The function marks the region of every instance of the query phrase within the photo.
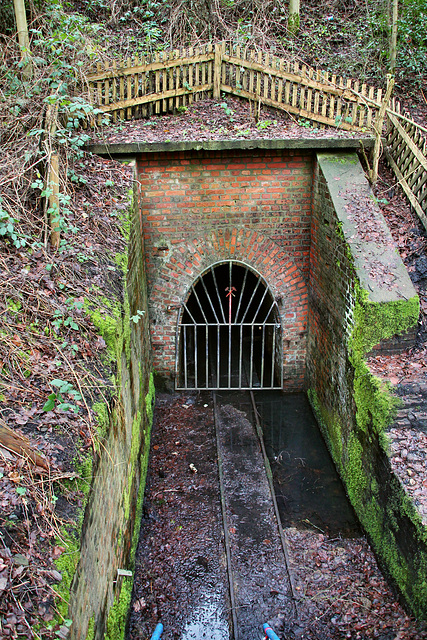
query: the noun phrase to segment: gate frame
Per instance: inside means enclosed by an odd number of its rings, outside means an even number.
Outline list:
[[[175,390],[179,391],[188,390],[242,390],[283,389],[283,327],[279,307],[271,288],[259,271],[241,260],[223,259],[213,263],[203,270],[192,282],[188,288],[184,299],[179,308],[176,328],[175,351]],[[272,363],[273,379],[278,372],[279,383],[268,386],[241,386],[236,387],[230,386],[208,386],[208,376],[206,376],[206,386],[202,387],[178,386],[178,382],[181,378],[179,370],[179,357],[181,342],[181,329],[186,326],[205,327],[207,332],[210,326],[225,327],[255,326],[253,325],[274,326],[279,338],[274,345],[274,354],[272,354]],[[269,322],[233,323],[200,323],[182,324],[182,318],[186,308],[186,304],[194,292],[195,285],[207,274],[219,266],[232,264],[241,267],[252,273],[264,287],[266,292],[270,294],[272,302],[272,306],[267,316],[268,317],[272,310],[278,321]],[[253,353],[253,329],[251,334],[251,353]],[[242,357],[242,346],[240,345],[239,361]],[[229,367],[228,378],[230,384],[231,376]],[[241,382],[241,374],[239,370],[239,382]],[[253,377],[251,372],[251,380],[253,383]],[[197,379],[195,374],[195,384]]]

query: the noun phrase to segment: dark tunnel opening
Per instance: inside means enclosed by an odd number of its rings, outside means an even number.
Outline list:
[[[212,266],[194,282],[181,309],[178,327],[176,359],[176,389],[221,389],[282,388],[282,349],[280,316],[277,305],[268,286],[262,277],[243,264],[231,261],[227,261]]]

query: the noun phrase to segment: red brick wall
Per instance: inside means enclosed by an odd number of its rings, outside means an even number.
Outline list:
[[[218,261],[232,259],[244,263],[259,272],[265,279],[279,303],[282,320],[284,355],[284,385],[286,389],[302,388],[305,372],[307,309],[307,288],[309,265],[312,179],[312,157],[310,153],[256,150],[250,151],[181,152],[143,155],[139,158],[140,202],[146,252],[154,368],[160,375],[173,376],[175,360],[175,340],[178,311],[193,281],[207,268]]]

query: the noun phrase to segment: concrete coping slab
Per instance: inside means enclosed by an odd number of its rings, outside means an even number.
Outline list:
[[[119,158],[134,157],[143,153],[154,153],[188,151],[216,151],[239,150],[293,150],[306,151],[325,149],[356,150],[362,147],[369,149],[373,147],[374,141],[373,137],[357,138],[345,138],[324,137],[320,138],[259,139],[249,140],[236,140],[232,139],[222,140],[153,142],[143,142],[139,141],[123,143],[93,143],[86,145],[86,150],[99,155]]]
[[[330,195],[346,241],[353,257],[356,271],[362,288],[367,291],[371,302],[388,302],[410,299],[417,295],[408,273],[399,255],[392,236],[365,175],[356,153],[342,151],[317,153],[318,163],[327,183]]]

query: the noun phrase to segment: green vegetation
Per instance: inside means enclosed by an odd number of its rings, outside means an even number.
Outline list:
[[[57,391],[50,394],[46,402],[43,407],[43,411],[51,411],[56,407],[61,410],[65,411],[69,410],[78,413],[79,407],[73,403],[82,400],[82,396],[69,382],[59,379],[55,379],[50,382],[51,386],[55,387]],[[75,402],[70,402],[64,399],[64,395],[68,396]]]

